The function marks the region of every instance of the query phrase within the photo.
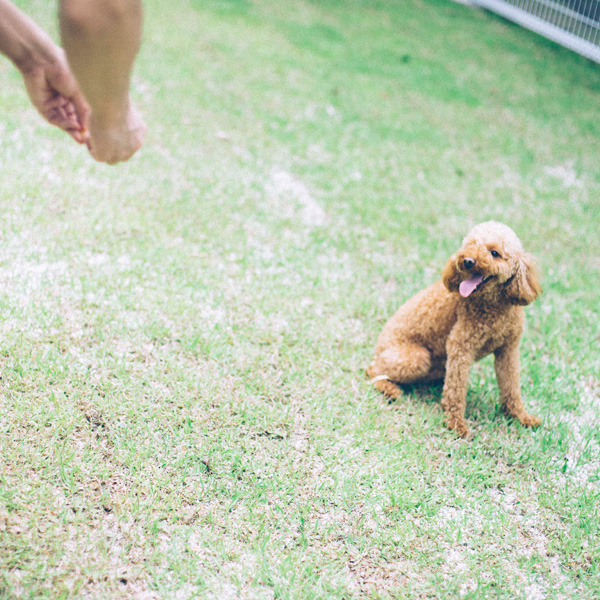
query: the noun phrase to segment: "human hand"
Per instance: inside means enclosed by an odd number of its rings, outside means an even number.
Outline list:
[[[112,164],[128,160],[142,145],[146,130],[145,124],[136,109],[129,105],[125,111],[118,112],[116,116],[98,114],[92,111],[89,121],[89,138],[86,142],[89,150],[95,160]]]
[[[54,59],[34,66],[22,71],[25,87],[32,103],[41,115],[50,123],[62,129],[68,133],[80,144],[86,143],[89,136],[87,132],[89,114],[90,110],[88,105],[80,91],[67,63],[64,52],[56,46]]]

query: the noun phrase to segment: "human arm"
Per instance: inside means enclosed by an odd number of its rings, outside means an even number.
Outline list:
[[[129,92],[131,70],[140,45],[142,25],[142,0],[60,0],[59,20],[62,42],[70,66],[91,109],[89,121],[89,146],[92,156],[97,160],[111,164],[128,159],[141,147],[145,132],[145,125],[139,114],[131,104]]]
[[[78,143],[84,143],[87,139],[87,122],[89,109],[68,66],[63,50],[55,44],[43,30],[6,0],[0,0],[0,52],[8,57],[22,74],[27,91],[33,105],[45,119],[69,133]]]

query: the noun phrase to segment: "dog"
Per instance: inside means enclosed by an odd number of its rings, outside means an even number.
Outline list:
[[[501,402],[505,411],[526,427],[537,427],[542,421],[528,413],[521,398],[519,382],[519,344],[524,324],[524,306],[534,301],[541,292],[532,256],[524,251],[520,240],[511,228],[494,220],[476,225],[463,240],[461,248],[449,258],[442,272],[442,278],[407,301],[386,323],[377,341],[373,361],[367,370],[367,375],[376,388],[393,400],[402,394],[399,384],[411,384],[415,382],[444,379],[441,403],[444,411],[445,425],[459,436],[465,438],[470,434],[465,416],[466,396],[470,369],[473,363],[493,352]]]

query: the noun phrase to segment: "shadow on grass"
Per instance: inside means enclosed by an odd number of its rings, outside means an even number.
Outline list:
[[[482,389],[475,387],[467,391],[465,416],[474,428],[495,422],[518,425],[518,421],[505,412],[500,402],[499,395],[491,389]],[[387,399],[388,405],[398,407],[407,402],[426,407],[440,405],[439,410],[442,411],[441,402],[443,387],[443,380],[431,382],[422,382],[411,384],[397,384],[402,390],[402,395],[396,399]]]
[[[431,382],[419,382],[412,384],[396,384],[402,389],[402,395],[396,399],[388,399],[388,404],[392,405],[397,404],[408,399],[414,399],[424,404],[429,405],[440,403],[442,394],[443,384],[443,380]]]

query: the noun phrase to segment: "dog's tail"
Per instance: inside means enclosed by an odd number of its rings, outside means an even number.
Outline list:
[[[400,387],[393,382],[386,374],[377,374],[372,363],[366,370],[367,379],[368,377],[371,383],[381,392],[390,399],[397,399],[402,393]]]

